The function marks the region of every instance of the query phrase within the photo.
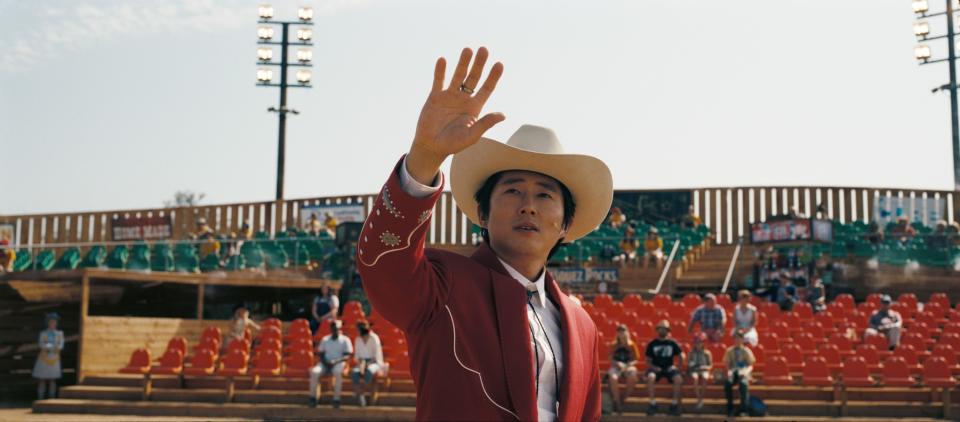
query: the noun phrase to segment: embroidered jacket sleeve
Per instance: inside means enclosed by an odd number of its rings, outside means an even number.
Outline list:
[[[414,329],[430,319],[445,303],[449,286],[437,264],[429,261],[424,252],[424,244],[433,208],[442,191],[443,177],[441,172],[439,187],[427,196],[417,197],[407,192],[402,185],[401,178],[404,162],[402,158],[394,168],[376,200],[365,222],[359,238],[357,252],[357,266],[371,304],[390,322],[407,331]]]

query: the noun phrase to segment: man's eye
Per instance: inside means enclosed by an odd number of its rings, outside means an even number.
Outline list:
[[[541,193],[539,196],[543,198],[547,198],[548,199],[552,198],[552,195],[548,193]]]
[[[504,192],[507,193],[519,193],[519,190],[518,190],[514,188],[509,188]]]

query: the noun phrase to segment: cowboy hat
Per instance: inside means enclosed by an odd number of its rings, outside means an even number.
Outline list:
[[[459,208],[474,223],[480,225],[477,200],[473,197],[491,175],[502,171],[519,170],[535,172],[554,178],[565,186],[570,192],[576,205],[575,216],[568,229],[564,241],[572,242],[592,231],[602,223],[610,210],[613,195],[612,176],[608,167],[600,160],[591,156],[565,153],[556,135],[551,129],[532,125],[523,125],[509,138],[506,144],[483,137],[478,142],[453,156],[450,174],[451,190]]]

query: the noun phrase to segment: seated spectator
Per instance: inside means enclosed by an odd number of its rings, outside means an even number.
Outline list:
[[[702,223],[701,219],[697,214],[693,205],[689,205],[687,214],[683,218],[681,222],[681,227],[689,229],[693,229],[699,227]]]
[[[631,338],[626,325],[619,323],[614,341],[610,346],[611,354],[610,359],[611,365],[608,372],[608,380],[610,388],[614,411],[622,415],[625,399],[630,397],[638,380],[638,371],[636,366],[639,358],[639,351],[637,345]],[[625,385],[625,392],[621,397],[619,382],[623,378]]]
[[[916,234],[915,230],[909,223],[908,219],[902,216],[898,218],[895,226],[891,228],[890,233],[893,237],[897,239],[900,243],[905,243]]]
[[[324,225],[328,233],[331,238],[336,238],[336,229],[339,224],[338,220],[329,212],[325,212],[325,218]]]
[[[339,299],[334,289],[330,287],[329,282],[324,282],[321,286],[321,293],[315,297],[311,309],[311,318],[310,323],[312,332],[315,334],[319,327],[327,324],[338,319],[339,303]]]
[[[316,347],[321,360],[309,371],[309,390],[310,394],[309,403],[311,407],[316,407],[318,398],[320,394],[319,387],[319,378],[324,375],[332,375],[334,379],[334,391],[332,405],[334,409],[339,408],[342,389],[342,378],[345,364],[353,353],[353,347],[349,339],[341,334],[340,330],[342,321],[331,321],[329,325],[331,334],[324,336]]]
[[[663,249],[663,240],[658,236],[658,232],[655,227],[651,227],[648,231],[647,236],[644,242],[644,253],[642,261],[642,265],[645,269],[652,260],[659,269],[664,256]]]
[[[712,342],[719,342],[723,336],[726,319],[725,310],[716,304],[716,295],[709,293],[704,296],[703,304],[694,311],[688,327],[690,333],[694,333],[697,326],[706,334],[708,339]]]
[[[955,246],[960,246],[960,222],[955,221],[946,228],[948,243]]]
[[[245,221],[237,233],[231,233],[230,239],[227,243],[227,255],[230,256],[240,255],[240,250],[245,242],[253,239],[253,232],[249,222]]]
[[[798,300],[797,293],[797,289],[790,277],[783,273],[780,278],[779,288],[776,295],[776,301],[780,306],[781,310],[786,311],[791,311],[794,305]]]
[[[738,301],[734,311],[734,327],[731,333],[732,334],[739,330],[744,334],[744,341],[753,346],[758,345],[758,334],[756,329],[757,311],[756,307],[751,304],[750,301],[752,294],[747,290],[740,290],[738,293]]]
[[[727,405],[727,412],[728,416],[736,416],[741,413],[746,413],[749,401],[749,383],[755,358],[751,350],[744,346],[744,334],[741,330],[734,333],[734,344],[726,350],[724,357],[725,364],[728,369],[726,378],[724,384],[724,389]],[[740,400],[740,406],[739,411],[735,412],[733,404],[733,387],[735,384],[739,386]]]
[[[0,273],[13,271],[13,265],[16,259],[16,253],[14,248],[10,247],[10,243],[8,239],[0,239]]]
[[[243,303],[234,308],[233,318],[230,325],[230,332],[223,346],[226,347],[232,339],[245,339],[247,330],[250,329],[259,330],[260,326],[249,317],[249,311]]]
[[[867,241],[873,245],[878,245],[882,243],[884,238],[884,233],[881,227],[877,223],[876,221],[871,221],[868,225],[867,229],[864,236]]]
[[[649,343],[645,352],[647,368],[645,375],[649,396],[649,405],[647,411],[648,416],[655,415],[657,408],[655,390],[655,383],[662,379],[666,379],[673,384],[673,399],[669,411],[671,415],[677,416],[681,414],[680,404],[681,390],[683,383],[683,378],[678,367],[682,367],[683,359],[683,353],[680,346],[670,335],[670,325],[667,320],[663,320],[658,323],[656,328],[658,336]]]
[[[196,220],[196,229],[198,230],[191,235],[192,239],[199,241],[198,249],[201,259],[212,254],[219,256],[221,245],[218,239],[217,240],[215,231],[208,225],[206,219],[201,217]]]
[[[807,290],[807,301],[811,304],[813,312],[818,313],[826,310],[826,295],[825,288],[821,274],[816,274]]]
[[[864,336],[883,335],[888,339],[889,349],[893,350],[898,346],[902,331],[902,325],[903,321],[901,315],[896,311],[890,309],[890,305],[893,301],[889,295],[884,295],[881,299],[881,307],[871,315],[868,322],[870,327],[865,330]]]
[[[635,265],[637,256],[636,250],[639,248],[639,241],[636,237],[635,233],[636,231],[633,226],[627,226],[623,237],[620,242],[621,253],[620,258],[622,265],[627,265],[628,263],[632,266]]]
[[[382,345],[378,335],[372,331],[369,322],[362,320],[357,323],[358,335],[354,341],[354,360],[356,365],[351,372],[351,378],[355,393],[360,407],[367,407],[366,395],[370,395],[371,402],[375,394],[376,384],[384,364]]]
[[[713,357],[710,351],[703,346],[707,336],[703,333],[697,333],[693,338],[693,344],[687,360],[688,368],[687,372],[693,383],[697,399],[695,408],[698,410],[702,409],[703,403],[704,392],[709,382],[713,363]]]
[[[318,220],[316,212],[310,215],[309,220],[304,228],[308,235],[316,237],[316,236],[320,236],[320,232],[325,230],[324,225]]]
[[[942,220],[937,222],[936,227],[933,232],[929,234],[926,240],[926,245],[931,249],[939,251],[940,250],[944,250],[948,248],[948,246],[952,246],[949,241],[947,231],[947,222]]]
[[[611,207],[610,214],[607,220],[611,227],[615,229],[619,229],[626,221],[626,217],[617,206]]]

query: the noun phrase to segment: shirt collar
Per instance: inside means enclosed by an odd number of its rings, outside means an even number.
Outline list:
[[[497,258],[507,271],[510,276],[518,282],[525,288],[530,285],[534,285],[536,288],[537,296],[539,299],[539,304],[542,308],[546,306],[546,296],[544,287],[545,283],[545,277],[546,271],[542,269],[537,280],[532,282],[507,263],[498,257]]]

